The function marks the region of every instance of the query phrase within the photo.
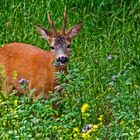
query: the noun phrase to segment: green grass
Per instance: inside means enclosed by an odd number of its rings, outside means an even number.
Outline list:
[[[2,45],[11,42],[23,42],[35,45],[43,49],[48,50],[49,48],[45,40],[41,39],[35,30],[34,25],[39,24],[49,29],[47,18],[47,12],[51,11],[56,26],[59,30],[62,24],[63,12],[65,5],[67,6],[68,16],[68,21],[67,28],[75,24],[81,20],[83,21],[83,27],[77,38],[72,43],[72,53],[69,65],[69,74],[65,77],[59,74],[61,85],[64,89],[62,93],[63,99],[61,102],[61,106],[56,110],[51,109],[51,104],[61,97],[55,95],[50,101],[46,101],[40,99],[33,103],[31,98],[24,96],[20,98],[12,95],[10,96],[0,96],[0,139],[6,140],[21,139],[45,139],[75,140],[82,139],[104,139],[108,140],[117,139],[126,139],[136,140],[140,138],[140,100],[140,31],[140,0],[96,0],[92,1],[88,0],[75,1],[69,0],[43,0],[39,1],[31,0],[0,0],[0,45]],[[87,124],[98,125],[97,129],[91,129],[85,133],[82,133],[82,130]],[[81,112],[81,108],[85,102],[90,106],[85,112]],[[59,114],[60,118],[54,118],[54,114]],[[99,120],[99,115],[103,115],[103,120]],[[67,85],[62,82],[66,80],[69,81]]]

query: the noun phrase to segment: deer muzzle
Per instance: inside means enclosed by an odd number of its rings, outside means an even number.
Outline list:
[[[59,57],[56,59],[58,63],[59,61],[62,65],[68,62],[68,57],[64,56],[60,56],[62,57]]]

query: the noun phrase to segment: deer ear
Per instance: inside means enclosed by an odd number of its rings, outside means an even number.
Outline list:
[[[78,34],[80,30],[82,25],[82,21],[81,21],[75,25],[71,27],[67,33],[67,35],[69,38],[73,38],[74,37],[78,35],[76,34]]]
[[[52,32],[51,32],[48,30],[43,28],[38,25],[35,26],[37,31],[41,34],[42,38],[47,39],[47,40],[52,37]]]

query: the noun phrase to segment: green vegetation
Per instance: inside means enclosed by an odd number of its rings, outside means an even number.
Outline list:
[[[83,27],[77,38],[71,44],[72,51],[71,59],[69,65],[69,74],[65,77],[62,73],[58,74],[61,85],[64,88],[61,95],[56,95],[50,100],[37,99],[34,103],[31,97],[27,96],[18,97],[12,95],[17,91],[15,91],[9,96],[0,92],[0,139],[5,140],[73,140],[77,140],[81,139],[86,140],[102,139],[109,140],[136,140],[140,139],[140,54],[140,0],[83,0],[79,1],[69,0],[37,0],[0,0],[0,46],[10,42],[23,42],[35,45],[43,49],[49,49],[49,48],[45,40],[41,39],[35,30],[34,25],[39,24],[45,27],[49,28],[47,17],[48,10],[52,11],[52,16],[55,20],[55,24],[58,29],[60,29],[62,24],[63,12],[65,5],[67,6],[68,14],[68,21],[67,28],[81,20],[83,21]],[[51,106],[54,102],[62,97],[60,106],[54,111]],[[0,82],[3,82],[5,76],[1,67],[0,77],[4,77]],[[60,117],[55,118],[56,114]],[[67,79],[68,83],[64,83]]]

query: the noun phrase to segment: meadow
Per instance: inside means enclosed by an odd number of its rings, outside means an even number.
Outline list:
[[[68,65],[68,76],[61,73],[57,75],[59,79],[60,85],[63,89],[61,94],[52,94],[53,98],[49,100],[45,100],[41,98],[33,102],[32,97],[25,95],[21,97],[14,96],[16,91],[13,91],[10,95],[4,94],[2,90],[0,92],[0,139],[5,140],[81,140],[136,140],[140,139],[140,55],[140,0],[134,0],[79,0],[75,1],[71,0],[20,0],[0,0],[0,46],[12,42],[22,42],[35,45],[45,50],[49,50],[49,46],[45,40],[41,39],[35,29],[34,25],[38,24],[46,28],[50,28],[48,23],[47,16],[48,11],[51,11],[53,20],[55,21],[55,25],[59,30],[62,24],[64,8],[66,4],[68,20],[67,28],[82,20],[83,22],[83,26],[80,33],[73,41],[71,47],[72,51],[70,61]],[[4,69],[0,68],[0,88],[2,83],[6,77]],[[60,106],[55,110],[50,106],[59,99],[61,99]],[[57,114],[57,118],[53,117]],[[30,94],[33,94],[32,90]]]

